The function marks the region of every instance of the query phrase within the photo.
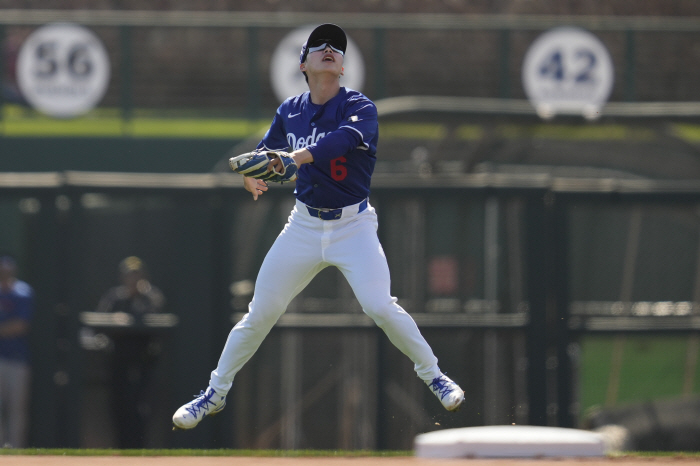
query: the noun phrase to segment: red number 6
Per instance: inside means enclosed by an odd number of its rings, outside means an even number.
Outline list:
[[[345,179],[347,175],[347,168],[341,164],[348,160],[343,156],[330,160],[331,171],[331,175],[333,179],[337,181],[341,181]]]

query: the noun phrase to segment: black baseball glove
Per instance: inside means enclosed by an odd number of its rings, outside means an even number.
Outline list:
[[[295,161],[288,153],[281,151],[254,151],[233,157],[229,159],[229,164],[233,171],[246,176],[270,182],[283,183],[296,180],[297,176],[298,167]],[[268,172],[268,165],[277,158],[281,163],[281,169],[279,163],[275,164],[272,169]]]

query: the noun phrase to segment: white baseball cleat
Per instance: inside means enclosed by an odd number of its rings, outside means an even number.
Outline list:
[[[453,381],[448,377],[442,374],[439,377],[435,378],[430,382],[426,382],[428,386],[441,402],[448,411],[454,412],[459,411],[464,401],[464,391]]]
[[[218,394],[209,386],[206,391],[201,391],[199,395],[192,401],[179,408],[173,416],[173,430],[185,430],[194,428],[207,415],[212,416],[220,412],[226,406],[226,401],[225,397]]]

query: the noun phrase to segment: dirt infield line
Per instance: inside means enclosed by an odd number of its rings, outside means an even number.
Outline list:
[[[444,460],[409,457],[254,457],[203,457],[199,456],[173,457],[98,456],[26,456],[4,455],[0,457],[1,466],[326,466],[459,466],[463,465],[476,466],[563,466],[571,465],[580,466],[645,466],[667,464],[696,464],[700,466],[700,458],[678,457],[655,457],[649,458],[627,457],[605,458],[562,458],[540,459],[454,459]]]

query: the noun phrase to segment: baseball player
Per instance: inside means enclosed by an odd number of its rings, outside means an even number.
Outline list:
[[[378,135],[377,108],[365,95],[340,85],[347,40],[344,31],[335,24],[324,24],[314,29],[301,49],[299,70],[305,75],[310,91],[286,100],[279,107],[268,131],[255,152],[231,158],[230,164],[234,171],[245,175],[244,184],[255,200],[267,190],[267,181],[282,182],[296,180],[296,203],[284,228],[269,251],[260,269],[249,311],[230,332],[216,368],[211,374],[209,387],[193,400],[177,410],[173,417],[174,429],[192,429],[205,417],[222,411],[235,375],[252,356],[290,302],[320,271],[329,266],[336,266],[346,277],[363,309],[387,335],[392,343],[413,361],[416,373],[449,411],[458,411],[464,400],[464,391],[440,371],[436,358],[411,317],[390,294],[390,276],[386,258],[377,236],[377,214],[368,199],[371,178],[375,164]]]
[[[29,335],[31,328],[31,321],[34,311],[34,292],[31,286],[25,282],[17,279],[17,264],[14,258],[8,255],[0,255],[0,446],[16,448],[26,448],[30,414],[31,372]]]

